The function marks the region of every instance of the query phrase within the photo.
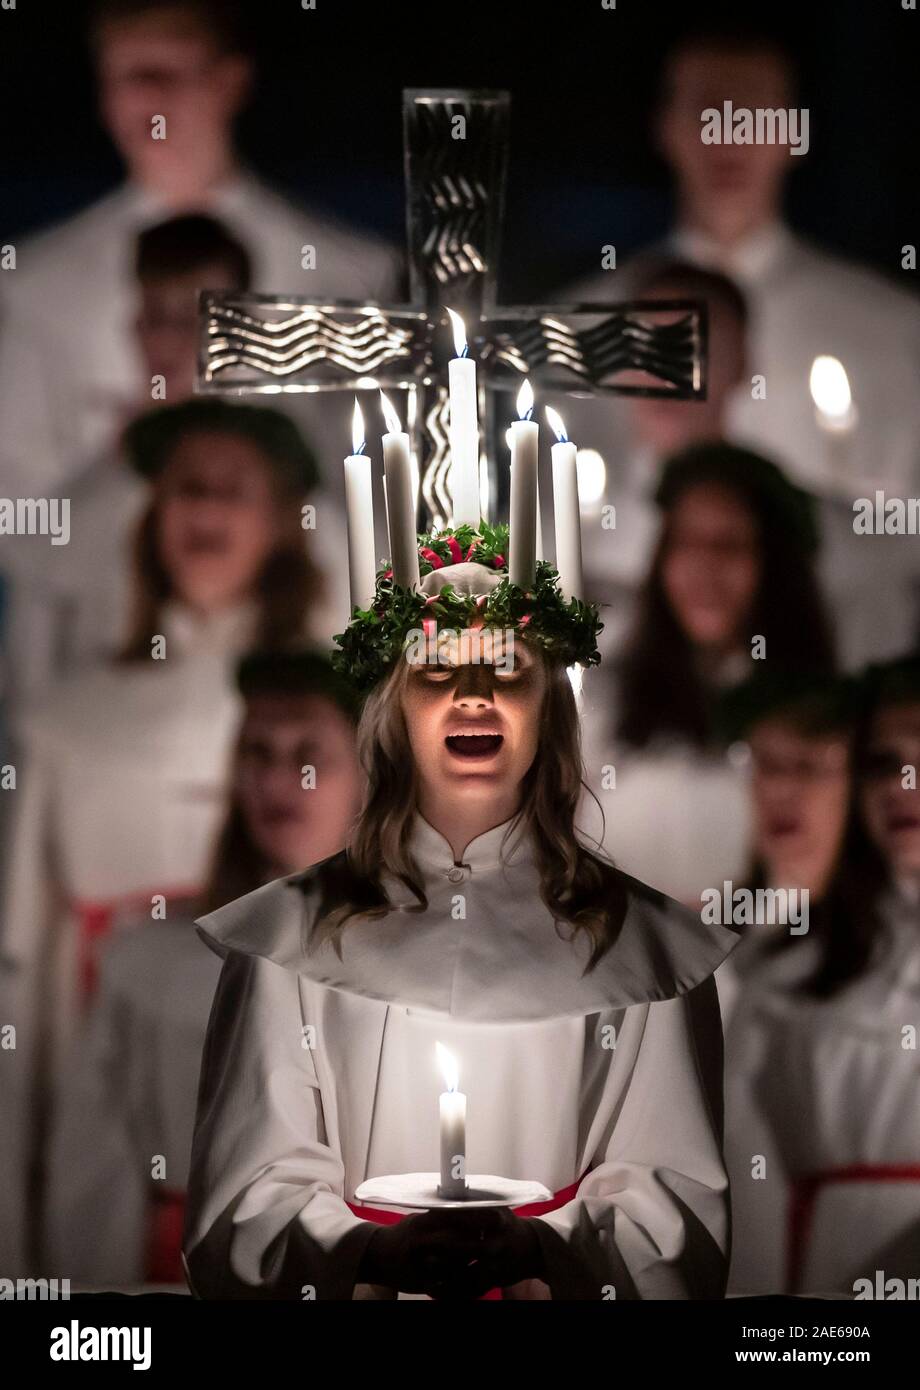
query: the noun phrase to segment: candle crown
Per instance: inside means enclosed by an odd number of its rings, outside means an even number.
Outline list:
[[[376,569],[373,595],[367,606],[355,606],[348,628],[334,637],[339,649],[332,657],[334,667],[366,697],[420,633],[435,636],[438,628],[455,630],[488,629],[517,632],[526,642],[540,646],[548,659],[566,666],[591,666],[601,661],[596,638],[602,627],[597,606],[584,603],[576,592],[564,592],[556,568],[540,558],[521,565],[519,547],[515,553],[515,582],[509,572],[509,525],[491,525],[480,518],[477,505],[475,520],[468,517],[440,530],[417,537],[418,576],[407,582],[405,575],[416,572],[412,541],[414,513],[399,535],[398,578],[394,576],[393,561]],[[399,417],[382,390],[381,403],[389,434],[402,433]],[[519,415],[530,417],[535,399],[529,380],[524,380],[518,398]],[[465,345],[465,331],[462,319],[450,309],[458,353]]]
[[[378,570],[373,601],[367,611],[357,611],[345,631],[334,638],[339,648],[332,657],[334,667],[365,696],[385,677],[412,642],[424,633],[436,642],[438,631],[460,632],[480,628],[515,631],[523,640],[540,647],[548,658],[566,666],[599,664],[597,637],[602,628],[598,607],[564,595],[556,569],[546,561],[536,561],[534,582],[526,591],[511,583],[508,571],[509,527],[481,522],[478,528],[467,525],[419,536],[420,589],[406,589],[395,583],[390,566]]]

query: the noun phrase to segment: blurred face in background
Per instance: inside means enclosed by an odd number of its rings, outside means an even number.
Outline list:
[[[196,377],[199,336],[198,290],[234,290],[238,287],[228,267],[219,261],[184,275],[160,276],[142,279],[139,284],[140,308],[135,330],[148,377],[162,376],[166,384],[165,401],[171,405],[192,397]]]
[[[188,433],[175,446],[156,483],[156,532],[159,557],[176,596],[195,611],[210,613],[252,597],[279,536],[282,519],[272,464],[255,442],[227,433],[200,430]]]
[[[844,836],[850,795],[849,740],[843,733],[806,734],[778,716],[759,721],[750,735],[756,854],[764,862],[772,885],[806,888],[817,898],[824,893],[835,868]]]
[[[680,628],[694,645],[714,655],[728,654],[748,642],[747,626],[760,583],[762,564],[756,523],[748,507],[733,491],[716,483],[701,483],[688,487],[675,501],[667,518],[661,576],[664,595]]]
[[[539,716],[547,680],[542,657],[518,638],[513,644],[513,664],[497,630],[487,644],[480,634],[471,634],[480,662],[473,660],[473,644],[465,649],[458,641],[448,664],[410,663],[403,690],[402,708],[420,787],[420,804],[447,806],[461,800],[495,805],[501,815],[513,813],[519,799],[521,784],[536,755],[541,732]]]
[[[735,109],[789,109],[793,100],[792,83],[783,57],[768,47],[736,50],[702,46],[683,49],[672,60],[657,124],[658,146],[675,176],[683,220],[727,242],[743,236],[780,215],[784,178],[801,156],[792,156],[788,143],[704,144],[702,112],[712,107],[722,113],[724,101],[730,101]]]
[[[259,695],[248,700],[237,760],[236,798],[249,834],[261,854],[283,874],[296,872],[338,852],[360,807],[362,783],[352,723],[332,700],[320,695]]]
[[[243,56],[225,53],[200,22],[179,7],[106,22],[95,39],[100,107],[103,122],[126,164],[130,177],[177,205],[201,196],[231,163],[231,125],[246,96],[250,79],[250,65]],[[165,138],[154,138],[154,117],[165,118]]]
[[[881,707],[874,719],[864,766],[861,770],[860,805],[868,832],[885,859],[895,877],[920,879],[920,793],[909,785],[917,782],[917,771],[920,766],[920,701]]]

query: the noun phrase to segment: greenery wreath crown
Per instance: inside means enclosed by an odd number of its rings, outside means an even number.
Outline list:
[[[598,617],[598,607],[574,598],[567,600],[559,587],[557,570],[546,561],[537,561],[534,583],[527,591],[510,582],[507,563],[509,526],[480,523],[477,529],[467,524],[418,537],[420,578],[438,569],[465,563],[476,563],[505,575],[489,593],[478,595],[460,593],[447,581],[438,593],[430,595],[394,584],[390,567],[377,572],[374,597],[370,609],[355,608],[347,629],[333,638],[340,648],[332,656],[332,664],[364,697],[386,674],[414,631],[451,628],[459,631],[474,626],[515,630],[541,646],[547,655],[567,665],[595,666],[601,661],[596,639],[603,626]]]

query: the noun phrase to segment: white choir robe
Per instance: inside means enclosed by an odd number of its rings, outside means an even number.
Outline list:
[[[22,242],[17,248],[17,269],[0,285],[0,418],[4,423],[0,462],[4,496],[59,495],[74,473],[111,447],[118,428],[150,393],[133,333],[137,291],[133,262],[138,232],[174,214],[153,196],[128,182],[69,219]],[[295,205],[243,169],[196,209],[216,217],[243,243],[253,259],[253,289],[259,292],[338,296],[358,300],[392,298],[398,282],[398,263],[390,249],[369,234],[359,234],[329,215]],[[305,245],[316,248],[314,268],[303,268]]]
[[[46,1255],[49,1267],[68,1271],[73,1284],[100,1289],[135,1288],[145,1285],[147,1241],[154,1189],[178,1195],[186,1189],[201,1060],[209,1014],[220,971],[220,960],[202,944],[191,917],[170,905],[166,920],[133,919],[118,927],[101,951],[97,997],[69,1061],[56,1106],[56,1121],[49,1149]]]
[[[159,626],[166,641],[166,659],[97,667],[62,684],[23,726],[17,783],[12,799],[0,921],[0,1019],[17,1023],[17,1051],[4,1053],[0,1081],[23,1135],[37,1123],[40,1103],[55,1087],[73,1043],[98,938],[112,914],[132,906],[152,911],[152,895],[187,896],[198,891],[208,868],[212,842],[224,810],[230,755],[243,707],[234,682],[235,663],[252,642],[256,607],[248,602],[208,622],[197,621],[177,605],[166,605]],[[0,1187],[0,1203],[23,1201],[20,1186],[12,1174]],[[34,1047],[40,1035],[47,1045],[39,1062]]]
[[[805,935],[747,980],[738,997],[726,1039],[726,1155],[732,1184],[733,1234],[730,1292],[744,1295],[785,1292],[854,1297],[856,1279],[874,1279],[876,1269],[891,1277],[920,1277],[920,1109],[917,1104],[918,1054],[909,1032],[920,1027],[920,910],[890,895],[884,906],[885,927],[868,970],[824,1002],[790,993],[790,985],[805,976],[817,959],[814,943]],[[796,1272],[789,1287],[790,1256]]]
[[[584,758],[585,780],[590,793],[582,798],[579,822],[590,842],[602,845],[605,854],[624,871],[698,911],[704,889],[721,888],[726,878],[739,885],[747,880],[751,848],[750,773],[748,765],[725,752],[698,749],[681,739],[656,738],[648,748],[636,749],[620,743],[613,734],[617,694],[613,676],[602,668],[586,672],[583,689]]]
[[[150,486],[124,459],[113,453],[98,460],[70,487],[70,538],[67,546],[53,546],[44,536],[6,538],[0,552],[0,563],[10,575],[4,641],[8,670],[5,692],[13,725],[22,709],[45,694],[54,682],[113,654],[127,637],[132,611],[135,535],[151,496]],[[333,633],[342,632],[350,619],[347,586],[342,577],[342,556],[347,554],[346,521],[338,500],[331,489],[320,489],[306,499],[314,509],[313,526],[304,529],[304,545],[325,582],[324,592],[309,608],[306,633],[316,645],[331,649]]]
[[[206,1041],[191,1169],[184,1251],[191,1287],[200,1298],[299,1298],[310,1285],[318,1298],[395,1297],[395,1292],[358,1283],[359,1260],[375,1227],[348,1207],[363,1180],[393,1171],[438,1171],[438,1080],[434,1041],[454,1050],[467,1103],[467,1170],[542,1182],[555,1194],[582,1178],[576,1197],[534,1219],[546,1259],[547,1279],[515,1286],[508,1297],[605,1298],[719,1298],[724,1292],[728,1195],[721,1151],[721,1031],[712,972],[735,942],[733,932],[710,926],[644,886],[627,879],[628,907],[619,937],[592,974],[581,976],[589,953],[584,941],[559,932],[540,898],[532,843],[518,831],[502,849],[508,822],[473,839],[458,867],[447,841],[416,813],[409,840],[429,898],[424,913],[403,913],[409,890],[384,875],[393,910],[381,919],[353,922],[345,928],[341,961],[328,941],[315,950],[303,945],[318,912],[320,890],[312,874],[277,881],[199,921],[202,937],[225,959]]]

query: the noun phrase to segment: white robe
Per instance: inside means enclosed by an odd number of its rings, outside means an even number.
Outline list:
[[[230,753],[243,707],[233,680],[234,665],[251,640],[256,612],[248,603],[204,625],[173,604],[164,611],[160,626],[166,641],[166,660],[98,667],[61,685],[23,727],[23,755],[17,758],[17,787],[12,797],[0,911],[0,1020],[17,1024],[16,1050],[0,1051],[0,1093],[23,1146],[45,1097],[53,1093],[71,1049],[81,1010],[84,927],[87,922],[130,907],[151,909],[151,895],[189,896],[198,891],[208,867],[212,841],[224,809]],[[0,1205],[22,1203],[22,1170],[0,1184]],[[34,1048],[43,1037],[48,1051],[40,1063]]]
[[[616,689],[614,677],[602,667],[585,675],[583,715],[585,780],[591,794],[583,797],[579,818],[585,832],[622,870],[698,911],[703,890],[721,887],[726,878],[740,885],[747,877],[750,865],[751,835],[750,766],[725,752],[700,750],[680,738],[656,738],[648,748],[634,750],[614,738]]]
[[[468,1153],[476,1170],[541,1182],[555,1192],[583,1178],[576,1198],[535,1219],[547,1264],[547,1289],[557,1298],[721,1297],[727,1248],[727,1189],[720,1146],[721,1034],[712,971],[735,942],[734,934],[701,922],[644,886],[627,879],[628,908],[619,938],[592,974],[582,978],[588,948],[561,936],[538,896],[535,861],[526,835],[500,850],[507,824],[484,833],[468,846],[460,869],[443,837],[417,815],[411,841],[430,902],[424,914],[403,914],[409,892],[387,876],[393,912],[346,927],[341,962],[329,943],[307,953],[302,934],[317,914],[318,888],[297,878],[278,881],[201,920],[201,936],[225,958],[207,1039],[192,1160],[184,1250],[190,1281],[199,1297],[300,1298],[309,1284],[320,1298],[393,1297],[356,1282],[361,1255],[374,1228],[347,1207],[361,1181],[391,1170],[436,1171],[438,1079],[433,1070],[433,1041],[457,1050],[468,1107]],[[457,894],[465,900],[466,918],[456,919]]]
[[[137,233],[171,215],[154,197],[132,184],[124,184],[75,216],[18,244],[16,272],[2,277],[0,304],[0,417],[4,425],[0,451],[0,476],[6,497],[56,496],[72,475],[111,446],[117,426],[148,390],[134,336],[136,284],[132,265]],[[371,236],[357,233],[325,214],[297,207],[245,170],[201,205],[201,210],[219,218],[246,247],[253,259],[253,289],[265,293],[333,294],[360,300],[393,296],[397,265],[392,251]],[[303,246],[316,248],[315,268],[303,269]]]
[[[145,1237],[154,1187],[178,1193],[186,1189],[202,1050],[221,963],[197,936],[190,915],[169,916],[164,921],[134,920],[116,930],[101,952],[97,997],[69,1063],[56,1108],[56,1125],[49,1148],[46,1257],[49,1268],[67,1269],[73,1283],[99,1289],[138,1288],[145,1280]]]
[[[889,1277],[920,1277],[917,1240],[920,1235],[920,1120],[917,1051],[909,1030],[920,1031],[920,909],[890,898],[885,906],[885,927],[868,970],[826,1002],[790,994],[789,986],[815,964],[815,944],[805,935],[743,984],[726,1037],[726,1156],[732,1181],[733,1239],[730,1291],[744,1295],[783,1292],[853,1296],[857,1278],[872,1278],[879,1268]],[[816,1188],[808,1222],[793,1222],[792,1199],[803,1194],[802,1179],[814,1173],[826,1175]],[[916,1168],[912,1182],[856,1172],[845,1181],[839,1171],[858,1165]],[[800,1247],[798,1282],[787,1288],[787,1264],[793,1239]]]

